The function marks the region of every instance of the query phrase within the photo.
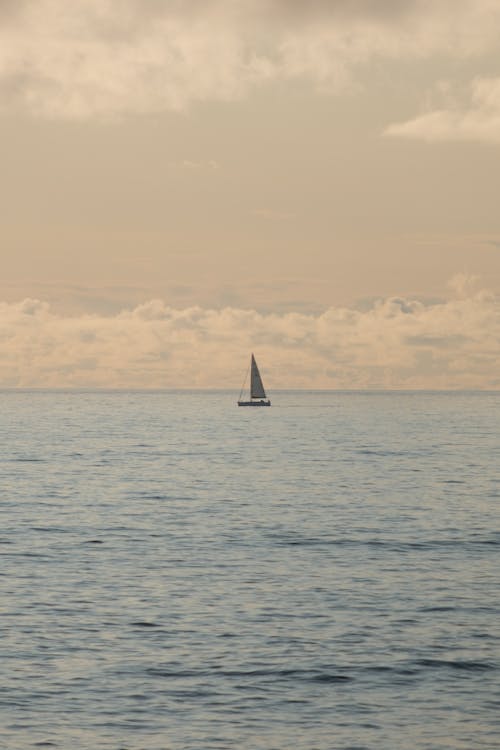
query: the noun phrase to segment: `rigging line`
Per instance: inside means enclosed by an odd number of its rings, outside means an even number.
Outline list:
[[[239,400],[241,400],[244,389],[248,376],[250,369],[251,363],[250,363],[246,372],[245,376],[241,389],[239,397]]]

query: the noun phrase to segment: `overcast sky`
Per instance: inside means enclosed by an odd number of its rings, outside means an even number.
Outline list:
[[[239,386],[251,349],[255,351],[271,387],[500,387],[500,0],[30,0],[0,0],[1,255],[0,298],[0,385]]]

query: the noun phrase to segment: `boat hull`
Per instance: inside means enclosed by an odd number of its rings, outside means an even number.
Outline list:
[[[257,400],[255,401],[238,401],[238,406],[250,406],[254,407],[267,406],[271,406],[271,404],[270,400]]]

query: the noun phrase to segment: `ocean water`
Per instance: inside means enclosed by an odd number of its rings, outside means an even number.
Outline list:
[[[39,748],[137,750],[497,750],[500,746],[500,452],[500,393],[275,393],[272,409],[237,409],[235,393],[157,392],[0,392],[0,590],[0,748]]]

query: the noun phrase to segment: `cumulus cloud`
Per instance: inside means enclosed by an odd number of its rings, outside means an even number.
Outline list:
[[[457,295],[464,295],[469,294],[480,279],[478,275],[463,273],[463,272],[454,275],[448,282],[448,287],[454,291]]]
[[[279,387],[336,388],[500,388],[500,297],[483,292],[429,306],[412,299],[393,298],[377,301],[368,311],[333,307],[316,316],[300,313],[264,314],[251,310],[228,308],[217,310],[197,307],[174,309],[157,299],[112,316],[84,315],[70,317],[54,314],[48,305],[36,300],[0,304],[0,385],[4,387],[40,386],[151,387],[217,387],[238,388],[251,350],[256,352],[270,389]]]
[[[387,135],[430,141],[473,141],[495,143],[500,143],[500,78],[476,79],[471,85],[468,100],[464,103],[458,102],[452,102],[450,106],[432,109],[406,122],[391,124],[386,130]]]
[[[4,0],[0,5],[0,92],[3,109],[17,108],[51,118],[109,117],[125,113],[180,110],[195,102],[210,100],[232,100],[243,96],[254,87],[273,80],[306,79],[322,90],[336,92],[352,85],[362,68],[374,60],[421,60],[437,54],[452,56],[476,55],[495,47],[500,19],[500,7],[497,0],[440,0],[439,4],[424,0],[318,0],[193,0],[188,3],[177,0],[71,0]]]

